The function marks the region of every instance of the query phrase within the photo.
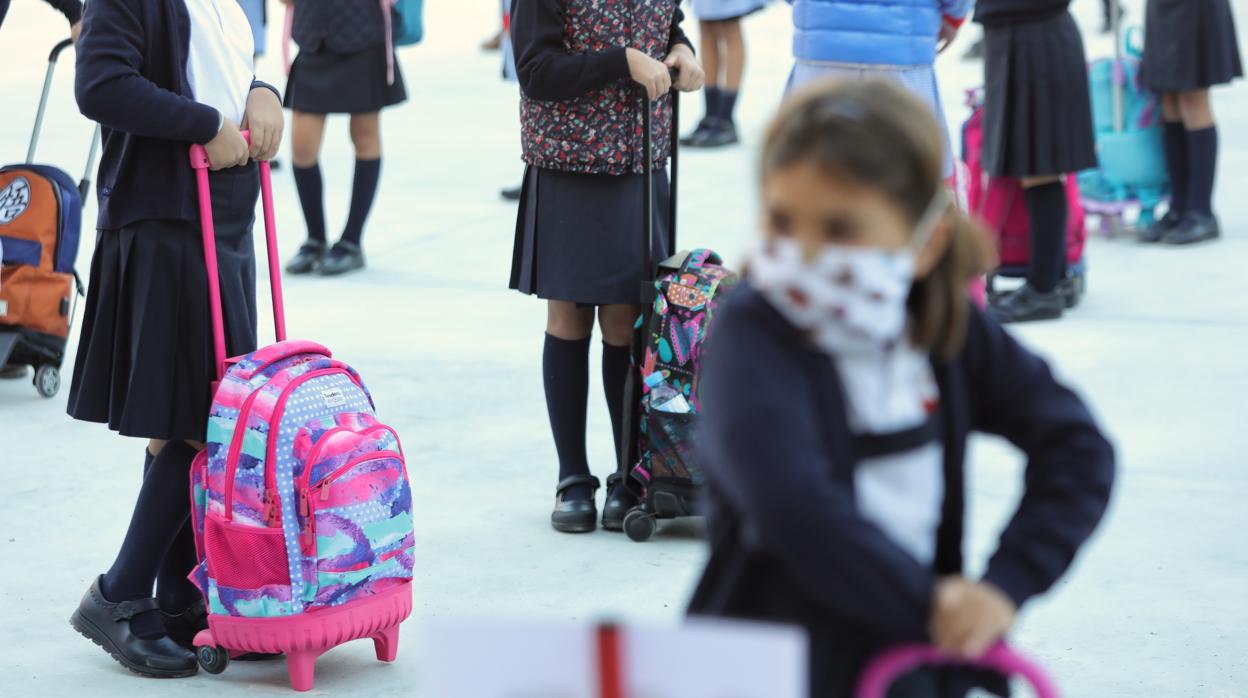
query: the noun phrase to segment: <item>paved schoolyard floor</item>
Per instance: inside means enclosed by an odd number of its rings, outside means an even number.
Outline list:
[[[323,340],[359,368],[373,388],[382,414],[405,438],[416,494],[418,545],[416,608],[396,666],[374,666],[371,647],[357,642],[321,659],[316,690],[333,695],[418,695],[423,666],[415,641],[423,619],[468,616],[590,620],[603,614],[658,623],[677,622],[704,555],[696,522],[669,526],[656,540],[641,546],[609,533],[567,538],[547,526],[555,470],[538,371],[545,311],[539,302],[506,291],[515,209],[497,199],[497,189],[519,181],[516,89],[498,81],[498,59],[476,49],[494,19],[494,0],[430,4],[428,44],[400,54],[412,99],[385,115],[386,173],[367,236],[370,272],[340,280],[290,279],[286,285],[292,335]],[[1090,292],[1084,305],[1062,322],[1026,327],[1019,334],[1090,398],[1120,447],[1122,477],[1109,518],[1070,576],[1023,615],[1016,641],[1045,660],[1071,696],[1248,696],[1246,617],[1248,437],[1243,409],[1248,341],[1248,200],[1241,196],[1248,159],[1248,89],[1242,85],[1216,93],[1225,147],[1217,195],[1227,239],[1215,245],[1177,251],[1097,238],[1089,245]],[[124,531],[139,481],[141,445],[64,416],[65,394],[43,401],[25,381],[0,384],[0,461],[5,501],[0,511],[0,691],[9,696],[62,695],[274,694],[288,690],[281,665],[233,666],[226,675],[170,683],[135,679],[69,629],[66,619],[92,577],[107,567]],[[788,64],[787,8],[776,6],[749,22],[752,57],[741,115],[745,143],[740,149],[685,158],[681,236],[686,244],[713,246],[737,261],[753,235],[755,147],[782,89]],[[47,49],[63,32],[62,20],[41,3],[17,3],[0,35],[0,161],[22,157]],[[1002,443],[981,439],[973,450],[972,560],[982,561],[1017,496],[1022,471],[1019,457]],[[77,171],[90,129],[73,108],[68,67],[58,77],[41,158]],[[331,226],[344,221],[352,164],[344,120],[333,120],[324,157]],[[303,233],[292,181],[286,169],[275,177],[282,245],[292,252]],[[962,119],[961,90],[976,83],[980,66],[948,56],[940,65],[952,120]],[[591,458],[600,476],[612,467],[606,413],[596,379],[591,398]],[[1075,7],[1090,32],[1096,23],[1097,2],[1082,0]],[[260,64],[260,76],[281,82],[277,53]],[[1090,53],[1104,55],[1110,44],[1089,33]],[[93,241],[86,234],[78,268],[87,270]],[[685,115],[688,128],[702,109],[691,100]],[[1142,1],[1128,3],[1138,19]]]

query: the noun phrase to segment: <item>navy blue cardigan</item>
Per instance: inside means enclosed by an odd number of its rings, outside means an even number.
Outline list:
[[[983,577],[1020,605],[1050,587],[1063,573],[1105,512],[1115,472],[1114,452],[1078,396],[1055,380],[1047,365],[978,311],[972,312],[964,349],[956,360],[934,364],[942,401],[946,493],[933,568],[921,565],[855,510],[853,487],[853,458],[840,381],[832,362],[809,343],[746,283],[717,312],[705,359],[700,390],[705,411],[700,436],[707,482],[706,501],[712,555],[690,605],[690,612],[796,623],[807,627],[812,639],[812,696],[846,696],[864,661],[887,644],[926,640],[932,594],[937,577],[962,571],[965,443],[971,430],[1004,436],[1027,455],[1026,491]]]
[[[205,144],[218,134],[220,116],[217,109],[195,102],[186,72],[190,35],[190,17],[182,0],[91,0],[85,4],[82,33],[77,45],[76,96],[81,113],[103,126],[103,148],[98,175],[99,229],[116,229],[143,220],[165,219],[198,220],[193,176],[186,153],[189,143]],[[251,88],[265,87],[278,94],[274,87],[256,80]]]

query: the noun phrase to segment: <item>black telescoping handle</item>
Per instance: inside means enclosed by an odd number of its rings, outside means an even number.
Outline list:
[[[27,154],[26,163],[34,164],[37,147],[43,124],[56,65],[62,52],[73,45],[73,39],[64,39],[56,44],[50,52],[41,95]],[[96,124],[94,131],[83,177],[79,182],[78,189],[81,196],[85,199],[91,187],[91,176],[101,139],[101,128]]]
[[[652,104],[643,88],[641,92],[643,119],[643,202],[644,232],[642,244],[643,256],[642,284],[644,289],[652,289],[652,274],[658,260],[653,260],[654,178],[653,127]],[[670,194],[668,224],[668,252],[673,255],[676,251],[677,229],[677,206],[679,151],[678,135],[680,95],[676,89],[672,89],[670,95],[672,106],[672,117],[670,143]],[[678,78],[678,71],[672,70],[673,82]]]

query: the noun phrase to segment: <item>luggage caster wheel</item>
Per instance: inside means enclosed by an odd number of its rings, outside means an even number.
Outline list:
[[[657,528],[655,516],[640,509],[633,509],[626,514],[623,523],[624,530],[629,539],[635,542],[643,542],[649,540],[654,534]]]
[[[226,669],[230,661],[229,654],[224,648],[211,646],[200,646],[197,651],[197,657],[200,667],[206,672],[213,675],[220,674]]]
[[[45,364],[37,369],[34,376],[33,382],[40,395],[46,398],[51,398],[56,395],[59,390],[60,382],[59,369],[49,364]]]

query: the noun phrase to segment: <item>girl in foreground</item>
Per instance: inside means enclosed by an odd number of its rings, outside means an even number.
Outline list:
[[[942,177],[942,136],[929,111],[898,86],[872,81],[817,85],[792,100],[771,126],[762,155],[763,238],[749,265],[746,281],[718,310],[703,369],[703,446],[712,555],[691,604],[691,613],[796,622],[811,634],[812,696],[848,696],[865,662],[882,649],[900,642],[931,642],[950,652],[976,657],[1007,634],[1021,605],[1046,589],[1064,572],[1105,511],[1114,475],[1114,452],[1079,396],[1055,380],[1048,367],[965,300],[965,284],[984,262],[977,229],[951,205]],[[1028,458],[1024,496],[982,578],[964,577],[962,561],[966,446],[972,430],[1009,438]],[[972,686],[1001,688],[995,678],[945,670],[910,675],[890,696],[960,697]]]

